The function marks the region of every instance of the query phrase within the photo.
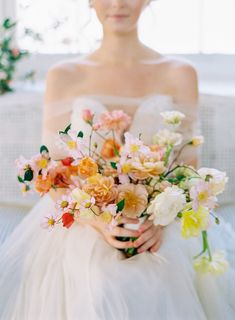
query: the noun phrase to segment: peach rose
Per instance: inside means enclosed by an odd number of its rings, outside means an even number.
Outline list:
[[[159,160],[159,155],[151,157],[143,155],[140,155],[139,157],[134,160],[136,161],[130,160],[125,164],[129,164],[130,168],[129,169],[129,175],[132,179],[137,180],[142,180],[146,179],[150,177],[155,177],[159,175],[165,171],[165,169],[164,162]]]
[[[92,158],[88,157],[84,157],[79,161],[78,168],[78,175],[83,179],[89,178],[90,177],[96,174],[97,174],[98,170],[98,166],[97,164]]]
[[[148,203],[148,193],[144,185],[139,184],[135,185],[136,184],[126,184],[124,185],[119,185],[118,188],[118,193],[117,202],[121,201],[121,200],[125,199],[125,203],[124,208],[122,212],[123,215],[127,217],[134,218],[139,217],[146,208]]]
[[[35,182],[35,190],[40,193],[43,194],[47,193],[49,191],[53,184],[53,178],[49,175],[45,178],[47,179],[43,179],[42,175],[38,175],[38,176]]]
[[[100,121],[101,128],[105,130],[113,130],[120,133],[124,131],[130,124],[131,122],[131,118],[125,113],[121,110],[114,110],[112,111],[103,113],[101,116]]]
[[[114,200],[116,199],[118,191],[114,183],[114,179],[111,177],[104,177],[100,174],[96,174],[96,175],[89,178],[88,178],[83,187],[83,190],[87,193],[95,198],[96,202],[97,205],[101,205],[109,203]]]

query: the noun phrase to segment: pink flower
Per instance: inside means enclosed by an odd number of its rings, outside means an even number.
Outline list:
[[[64,195],[57,201],[55,206],[58,211],[62,213],[66,213],[65,212],[69,210],[67,209],[72,209],[73,205],[73,201],[71,197],[68,195]]]
[[[100,129],[101,127],[101,123],[97,122],[98,123],[93,124],[93,130],[96,131]]]
[[[209,183],[204,181],[200,181],[198,184],[193,186],[190,190],[190,196],[193,201],[192,207],[194,211],[197,211],[199,208],[199,206],[203,206],[208,208],[211,209],[215,208],[217,199],[213,194],[211,188],[210,190],[210,185]]]
[[[50,231],[54,228],[56,223],[57,223],[58,215],[56,213],[52,213],[52,214],[46,217],[44,217],[43,221],[41,223],[41,227],[45,229],[48,229]]]
[[[32,167],[35,172],[39,172],[40,171],[43,179],[47,179],[46,178],[50,170],[54,169],[58,166],[57,165],[56,161],[52,160],[47,152],[43,152],[32,157],[31,162]]]
[[[142,141],[139,139],[135,137],[128,132],[127,131],[124,135],[125,139],[125,143],[121,152],[122,155],[130,156],[134,156],[139,154],[142,153],[147,154],[145,153],[150,153],[150,148],[144,145]]]
[[[125,113],[121,110],[113,110],[115,111],[107,112],[101,114],[100,123],[102,129],[107,130],[113,130],[117,132],[121,133],[129,126],[131,122],[131,118]]]
[[[60,140],[58,146],[65,150],[67,153],[68,151],[68,156],[70,156],[74,158],[75,159],[83,157],[87,152],[87,148],[85,147],[89,144],[83,139],[85,138],[77,136],[77,131],[71,129],[66,133],[60,133]],[[76,161],[75,160],[73,164],[76,165]]]
[[[83,120],[89,124],[92,124],[94,116],[94,113],[89,109],[84,109],[82,112],[82,114]]]

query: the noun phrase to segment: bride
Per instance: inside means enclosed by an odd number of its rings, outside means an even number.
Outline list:
[[[176,222],[166,227],[154,226],[151,221],[146,221],[136,230],[119,225],[111,231],[106,229],[100,222],[80,222],[69,229],[59,228],[50,233],[40,228],[40,223],[45,214],[53,210],[54,202],[59,196],[59,191],[45,195],[16,228],[0,249],[0,320],[89,320],[93,319],[120,320],[132,320],[151,319],[172,320],[235,319],[235,290],[234,261],[235,235],[230,225],[223,222],[220,228],[213,227],[211,231],[211,245],[227,251],[231,267],[225,275],[218,277],[196,274],[192,266],[192,257],[201,248],[200,238],[186,241],[180,238],[179,227]],[[47,145],[53,158],[57,159],[63,155],[55,144],[57,132],[71,122],[73,127],[85,131],[81,115],[82,109],[90,108],[98,115],[105,110],[122,109],[132,117],[130,132],[136,135],[141,132],[144,141],[148,143],[156,130],[161,124],[159,113],[164,110],[178,109],[186,114],[188,119],[182,129],[185,137],[190,136],[197,128],[197,112],[198,92],[196,71],[189,63],[164,56],[142,44],[137,36],[137,25],[140,15],[150,1],[146,0],[94,0],[89,3],[95,11],[102,25],[104,34],[100,47],[92,53],[82,58],[58,63],[48,71],[44,104],[43,135],[43,143]],[[139,238],[134,242],[139,254],[127,260],[118,249],[132,247],[133,243],[117,241],[117,236],[134,236]],[[188,151],[181,155],[184,162],[197,166],[197,153],[189,147]],[[138,219],[123,218],[121,223],[138,224]]]

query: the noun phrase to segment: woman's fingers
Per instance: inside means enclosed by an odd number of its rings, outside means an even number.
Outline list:
[[[120,241],[112,237],[109,242],[112,246],[118,249],[123,249],[132,248],[133,246],[133,242],[131,241]]]
[[[150,252],[152,252],[153,253],[158,251],[161,245],[162,241],[162,239],[160,239],[150,248]]]
[[[139,229],[141,232],[145,232],[147,230],[152,226],[153,226],[153,221],[151,220],[147,220],[149,219],[145,220],[142,224]]]
[[[114,236],[129,237],[136,237],[140,236],[141,233],[139,231],[135,230],[133,230],[121,227],[115,227],[115,229],[114,227],[110,233]]]
[[[159,241],[157,241],[155,236],[153,236],[153,237],[146,241],[143,245],[139,247],[137,251],[139,252],[137,253],[140,253],[146,251],[156,244]]]
[[[139,219],[137,218],[120,217],[119,217],[118,220],[118,225],[127,223],[128,224],[137,224],[139,223]]]
[[[145,242],[154,236],[156,236],[156,230],[153,225],[152,227],[148,229],[140,235],[138,239],[136,241],[135,239],[134,246],[137,247],[138,247],[145,243]]]

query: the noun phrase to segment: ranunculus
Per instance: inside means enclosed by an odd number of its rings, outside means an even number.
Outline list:
[[[88,178],[83,186],[83,190],[87,193],[95,198],[96,202],[97,205],[101,205],[106,204],[111,202],[116,198],[117,194],[117,188],[114,183],[114,179],[111,177],[104,177],[99,174],[97,174],[93,176],[89,178]]]
[[[160,156],[158,153],[152,152],[147,153],[149,154],[139,154],[141,155],[126,160],[125,162],[121,159],[120,163],[121,167],[121,173],[125,174],[129,174],[130,177],[135,180],[143,180],[151,177],[151,178],[159,176],[159,175],[165,171],[165,169],[164,162],[160,160]]]
[[[96,162],[90,157],[85,157],[81,159],[78,164],[78,175],[83,179],[85,179],[94,175],[98,172],[98,166]]]
[[[100,121],[100,125],[102,129],[107,130],[113,130],[117,132],[122,133],[129,125],[131,121],[130,117],[125,113],[121,110],[113,110],[115,111],[106,112],[102,114],[101,113]]]
[[[161,225],[165,226],[171,223],[175,219],[177,215],[184,207],[186,203],[186,197],[182,189],[181,189],[176,186],[171,186],[173,187],[167,187],[163,192],[156,196],[154,200],[151,203],[146,212],[152,215],[150,219],[154,220],[154,224],[157,225]]]
[[[125,199],[125,203],[124,208],[122,211],[122,214],[127,217],[130,217],[135,218],[141,215],[142,212],[146,209],[148,202],[148,193],[144,185],[138,184],[137,185],[133,184],[126,184],[122,185],[118,185],[118,193],[117,202],[121,201],[121,200]]]
[[[228,177],[226,176],[226,172],[223,172],[216,169],[210,168],[200,168],[198,171],[199,175],[205,180],[208,175],[208,182],[210,185],[210,187],[214,195],[218,195],[222,193],[224,190],[225,186],[228,181]]]
[[[34,186],[36,191],[42,194],[44,194],[48,192],[52,186],[53,184],[53,180],[51,176],[49,174],[44,180],[42,176],[43,175],[38,175],[38,177],[36,178]]]
[[[68,213],[64,213],[62,216],[62,222],[64,227],[69,228],[71,227],[74,222],[74,216],[71,214],[67,212]]]

